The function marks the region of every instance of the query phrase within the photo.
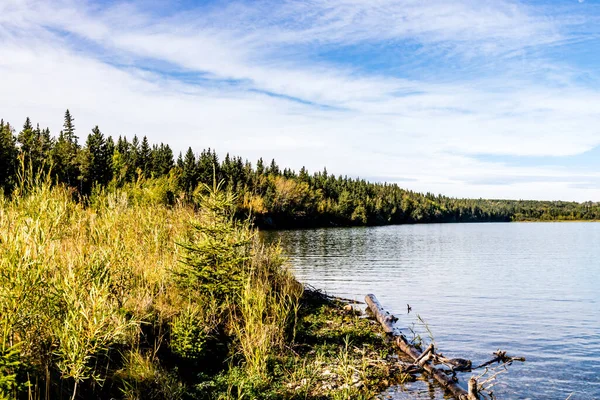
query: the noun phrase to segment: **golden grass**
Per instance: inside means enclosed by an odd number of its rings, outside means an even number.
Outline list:
[[[241,353],[243,366],[249,373],[267,379],[265,364],[270,354],[283,346],[288,325],[293,319],[301,289],[290,274],[281,268],[282,261],[276,248],[263,247],[248,224],[234,221],[230,212],[233,198],[214,187],[199,195],[200,209],[184,205],[174,193],[174,177],[143,180],[121,187],[95,191],[85,206],[74,198],[74,192],[63,186],[53,186],[48,178],[22,173],[20,184],[11,197],[0,195],[0,389],[0,398],[13,398],[26,391],[30,398],[51,398],[89,396],[97,397],[115,395],[104,386],[118,386],[123,398],[141,398],[153,392],[157,398],[180,398],[183,390],[161,390],[156,387],[180,388],[182,384],[163,368],[159,353],[179,357],[201,357],[209,339],[219,336],[231,338],[228,342],[232,354]]]

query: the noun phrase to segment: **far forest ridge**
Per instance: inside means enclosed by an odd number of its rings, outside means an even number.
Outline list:
[[[53,178],[70,186],[84,199],[94,191],[110,185],[118,186],[131,181],[153,177],[169,179],[173,182],[172,201],[192,196],[199,184],[212,184],[214,180],[224,182],[225,188],[237,195],[236,213],[241,219],[251,215],[258,226],[281,228],[451,222],[497,222],[539,220],[600,220],[600,204],[596,202],[531,201],[513,200],[457,199],[429,193],[423,194],[403,189],[395,184],[368,182],[364,180],[332,175],[325,170],[311,174],[303,167],[297,172],[287,168],[281,169],[273,159],[267,166],[260,158],[254,165],[238,156],[232,157],[228,154],[220,161],[215,151],[209,148],[197,154],[190,148],[175,160],[169,144],[150,144],[145,136],[141,141],[135,135],[130,142],[125,136],[115,140],[110,136],[106,137],[97,126],[93,128],[82,146],[76,133],[73,115],[67,110],[64,116],[64,125],[58,136],[53,138],[48,128],[42,129],[28,118],[18,133],[9,122],[0,121],[0,189],[9,194],[15,184],[20,161],[29,169],[52,174]]]

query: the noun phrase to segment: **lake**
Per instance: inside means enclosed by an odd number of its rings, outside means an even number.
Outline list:
[[[527,363],[514,363],[507,373],[500,375],[494,393],[501,399],[565,399],[572,394],[571,399],[600,399],[600,223],[477,223],[413,225],[361,228],[339,228],[270,232],[264,233],[269,239],[280,240],[298,279],[330,294],[362,300],[367,293],[374,293],[384,306],[399,317],[398,327],[413,326],[422,332],[424,327],[415,318],[420,315],[432,331],[438,348],[446,356],[467,358],[478,364],[492,358],[492,352],[502,348],[511,355],[527,357]],[[385,394],[397,399],[415,398],[442,399],[443,393],[426,381],[389,389]],[[461,382],[466,382],[472,373],[460,375]],[[412,312],[407,315],[407,304],[411,304]]]

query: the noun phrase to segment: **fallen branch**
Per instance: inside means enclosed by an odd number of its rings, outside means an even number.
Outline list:
[[[433,366],[429,361],[432,356],[434,349],[432,344],[422,354],[418,349],[411,345],[403,335],[395,330],[393,324],[398,319],[382,307],[374,295],[370,294],[365,297],[366,303],[387,334],[392,338],[397,346],[417,363],[418,360],[423,365],[417,364],[421,367],[439,383],[443,388],[448,390],[457,400],[474,400],[478,399],[477,392],[477,385],[475,384],[472,392],[468,392],[447,376],[444,371]]]
[[[495,357],[489,361],[486,362],[472,369],[477,369],[485,367],[494,363],[500,363],[509,365],[515,361],[524,362],[527,360],[523,357],[515,357],[507,356],[506,351],[499,350],[493,353]]]
[[[433,360],[435,364],[442,364],[450,368],[451,372],[471,371],[472,367],[472,363],[470,360],[459,358],[448,359],[441,354],[436,354]]]
[[[493,353],[493,359],[473,368],[470,360],[459,358],[446,358],[441,353],[437,355],[433,342],[422,352],[400,332],[396,330],[394,324],[398,319],[383,307],[374,295],[370,294],[365,297],[365,301],[373,315],[382,326],[385,332],[403,352],[413,360],[412,364],[403,367],[402,372],[410,374],[425,372],[432,376],[442,387],[450,392],[457,400],[476,400],[480,398],[478,394],[487,395],[493,398],[493,394],[490,389],[497,384],[496,377],[500,374],[507,371],[507,366],[516,361],[524,362],[526,358],[509,356],[503,351],[499,350]],[[456,372],[467,372],[481,368],[486,368],[479,376],[472,376],[468,382],[468,391],[464,390],[457,382]],[[433,364],[446,366],[450,369],[436,368]],[[492,368],[487,367],[495,363],[500,364]]]
[[[374,295],[370,294],[365,297],[365,301],[377,320],[382,326],[384,330],[387,334],[394,334],[394,329],[393,325],[398,319],[386,310],[382,306]]]
[[[478,392],[478,388],[477,379],[473,376],[469,379],[468,384],[468,400],[477,400],[479,399]]]

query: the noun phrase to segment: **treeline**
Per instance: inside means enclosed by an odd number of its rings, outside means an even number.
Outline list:
[[[117,187],[144,178],[170,176],[177,182],[172,200],[181,194],[191,197],[201,184],[223,181],[224,187],[237,195],[236,213],[241,217],[252,215],[259,226],[286,228],[290,227],[366,225],[448,222],[484,222],[534,220],[589,220],[600,219],[600,203],[594,203],[468,199],[457,199],[429,193],[423,194],[402,189],[395,184],[377,183],[329,174],[326,170],[310,174],[304,167],[297,172],[287,168],[281,169],[274,159],[269,164],[260,159],[254,165],[241,157],[228,155],[221,161],[214,150],[206,149],[198,154],[191,148],[176,158],[168,144],[150,144],[147,138],[134,136],[131,141],[121,136],[117,139],[104,135],[97,126],[90,130],[83,145],[77,136],[73,116],[66,110],[63,127],[57,137],[53,137],[48,128],[42,129],[28,118],[19,131],[4,120],[0,121],[0,186],[6,194],[12,192],[21,161],[26,168],[52,174],[53,178],[72,187],[84,198],[92,193],[92,189],[113,185]]]

